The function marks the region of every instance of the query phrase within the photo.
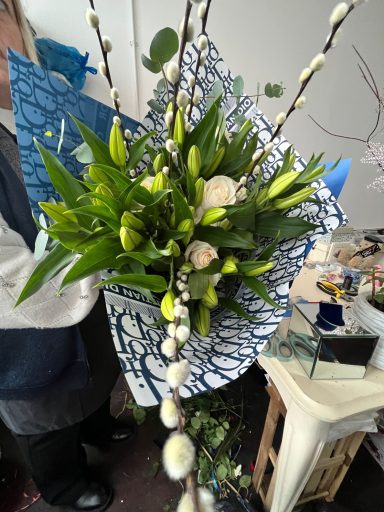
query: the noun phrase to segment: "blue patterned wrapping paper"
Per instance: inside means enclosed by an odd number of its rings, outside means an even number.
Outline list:
[[[11,80],[18,137],[22,137],[20,151],[23,170],[32,207],[39,201],[47,200],[53,192],[40,159],[32,143],[32,135],[40,135],[47,129],[59,134],[61,118],[67,110],[79,117],[102,138],[106,141],[113,116],[113,110],[81,94],[72,91],[21,56],[13,53],[11,57]],[[210,335],[206,338],[193,334],[181,352],[182,357],[187,357],[191,363],[192,375],[186,385],[181,388],[181,396],[186,397],[217,388],[237,378],[252,364],[268,339],[277,327],[283,315],[283,311],[274,309],[249,291],[240,289],[238,301],[248,313],[262,318],[262,322],[250,322],[229,312],[222,313],[213,321]],[[161,312],[138,293],[121,286],[109,286],[105,293],[111,328],[117,350],[126,379],[137,402],[143,406],[154,406],[170,391],[164,380],[166,359],[160,352],[160,344],[166,336],[165,327],[153,327]],[[346,217],[323,182],[318,184],[317,198],[327,203],[322,205],[312,205],[307,209],[298,208],[291,214],[319,224],[319,228],[310,235],[282,242],[274,254],[277,264],[265,280],[272,297],[283,306],[288,302],[289,283],[299,272],[302,266],[306,244],[345,223]],[[231,95],[233,76],[221,58],[215,46],[211,42],[206,66],[200,71],[198,86],[200,92],[209,90],[217,79],[223,80],[226,95]],[[247,96],[241,99],[240,110],[258,126],[260,148],[270,138],[272,125]],[[152,111],[147,114],[138,131],[142,133],[152,129],[159,132],[152,144],[164,142],[165,134],[162,116]],[[284,151],[290,146],[284,137],[280,137],[269,159],[265,174],[266,179],[282,159]],[[191,46],[184,59],[184,89],[191,70],[195,48]],[[224,106],[227,117],[227,129],[232,130],[233,124],[234,100],[228,100]],[[77,167],[73,158],[63,151],[62,160],[69,170],[76,172]],[[192,123],[196,123],[204,113],[203,106],[193,109]],[[79,143],[79,138],[72,125],[69,136]],[[303,168],[304,162],[300,157],[295,165],[296,171]],[[48,147],[55,151],[57,145],[48,138]],[[57,104],[56,108],[45,108],[52,104]]]

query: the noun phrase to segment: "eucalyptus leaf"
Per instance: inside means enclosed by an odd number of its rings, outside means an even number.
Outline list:
[[[227,476],[228,475],[228,471],[226,467],[222,464],[221,464],[217,467],[216,472],[216,476],[219,481],[220,481],[224,480]]]
[[[151,109],[160,114],[163,114],[165,111],[164,107],[157,101],[154,99],[150,99],[147,103],[147,104]]]
[[[141,54],[141,59],[143,66],[151,72],[155,74],[159,73],[161,70],[161,64],[152,60],[146,56],[147,55]]]
[[[153,62],[157,62],[161,65],[163,65],[171,59],[175,55],[179,48],[179,38],[177,33],[171,28],[167,27],[157,32],[152,41],[150,47],[150,58]]]
[[[239,75],[235,77],[233,83],[233,95],[237,97],[239,97],[243,95],[244,87],[244,82],[243,78]]]

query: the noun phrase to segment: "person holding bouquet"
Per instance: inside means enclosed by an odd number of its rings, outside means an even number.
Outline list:
[[[86,278],[60,297],[54,282],[48,284],[22,306],[14,308],[17,297],[36,264],[33,252],[37,233],[18,161],[17,143],[13,135],[0,123],[0,417],[12,432],[31,471],[34,480],[45,501],[52,505],[70,505],[75,510],[106,510],[112,498],[112,491],[108,486],[94,481],[89,475],[83,443],[105,445],[111,441],[127,440],[134,432],[130,426],[119,426],[110,414],[110,395],[120,371],[118,360],[113,344],[102,294],[91,287],[97,282],[94,277]],[[37,62],[33,39],[19,0],[0,0],[0,108],[11,109],[11,100],[7,61],[7,48],[12,48]]]

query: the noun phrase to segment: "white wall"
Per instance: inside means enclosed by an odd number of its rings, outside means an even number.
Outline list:
[[[365,187],[376,177],[375,167],[359,163],[365,149],[361,144],[331,137],[323,132],[307,117],[308,112],[330,130],[348,135],[364,137],[368,134],[375,117],[375,100],[360,76],[357,66],[357,59],[352,49],[354,43],[367,60],[381,89],[384,83],[384,37],[383,32],[384,0],[371,0],[351,14],[345,25],[343,40],[338,48],[330,53],[324,70],[316,76],[306,92],[308,102],[304,110],[296,113],[288,122],[285,135],[307,159],[313,152],[326,151],[326,160],[334,160],[340,155],[353,158],[352,169],[340,200],[353,225],[357,227],[375,227],[384,225],[384,196]],[[240,0],[213,0],[208,28],[211,37],[221,52],[222,56],[234,73],[244,76],[246,91],[251,94],[256,92],[256,82],[283,82],[287,90],[280,100],[262,100],[259,105],[272,120],[280,110],[286,110],[298,88],[297,78],[301,70],[322,47],[329,30],[328,17],[336,0]],[[111,59],[114,81],[121,91],[123,111],[136,118],[146,113],[146,101],[152,96],[152,89],[159,77],[151,74],[141,66],[140,53],[148,53],[149,43],[156,31],[166,26],[176,27],[183,14],[185,2],[177,0],[96,0],[96,6],[101,18],[102,30],[112,37],[116,51],[112,52]],[[51,37],[91,53],[90,64],[97,65],[99,53],[94,33],[84,24],[83,13],[88,5],[87,0],[26,0],[28,14],[39,35]],[[105,102],[109,102],[109,94],[103,77],[89,78],[85,92]],[[139,87],[135,91],[135,75],[136,71]],[[136,49],[136,67],[132,56]]]

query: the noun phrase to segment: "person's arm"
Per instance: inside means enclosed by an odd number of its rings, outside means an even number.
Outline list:
[[[93,276],[85,279],[66,290],[62,295],[58,296],[58,290],[65,273],[65,270],[44,286],[35,294],[16,308],[14,306],[21,291],[29,278],[37,263],[32,253],[20,235],[9,227],[0,213],[0,329],[23,328],[52,328],[65,327],[76,324],[86,317],[96,302],[98,295],[98,290],[91,288],[100,278]]]

